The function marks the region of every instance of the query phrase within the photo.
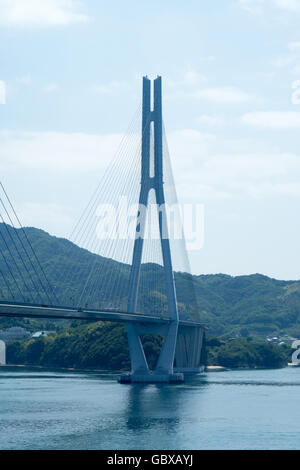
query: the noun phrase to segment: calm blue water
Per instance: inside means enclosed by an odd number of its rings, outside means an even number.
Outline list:
[[[234,449],[300,449],[300,369],[289,368],[278,370],[212,372],[194,377],[182,385],[119,385],[115,376],[95,373],[52,372],[19,368],[0,368],[0,449]]]

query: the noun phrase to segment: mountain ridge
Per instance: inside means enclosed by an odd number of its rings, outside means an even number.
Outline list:
[[[195,306],[189,303],[189,294],[187,290],[187,280],[192,280],[199,307],[199,315],[197,319],[208,326],[208,333],[215,336],[231,335],[235,336],[248,334],[262,337],[273,334],[279,334],[300,335],[300,280],[278,280],[259,273],[235,276],[220,273],[216,274],[207,274],[191,275],[187,273],[175,272],[178,299],[183,315],[196,315]],[[72,300],[78,287],[62,277],[59,281],[63,285],[56,286],[55,272],[73,271],[78,274],[79,284],[84,284],[88,270],[89,263],[97,257],[97,261],[102,263],[103,268],[95,282],[100,282],[106,275],[118,269],[124,277],[128,276],[130,266],[111,259],[101,257],[75,245],[67,239],[54,236],[43,230],[32,227],[25,227],[24,229],[52,285],[64,292],[68,292],[68,299]],[[155,298],[156,292],[149,290],[149,299],[143,299],[145,312],[151,310],[151,303]],[[151,263],[144,270],[145,279],[151,281]],[[7,251],[0,239],[0,248],[4,257]],[[6,289],[1,278],[0,285],[1,293]],[[5,267],[1,259],[0,266],[5,273]],[[0,231],[5,228],[0,224]],[[65,255],[67,247],[69,254]]]

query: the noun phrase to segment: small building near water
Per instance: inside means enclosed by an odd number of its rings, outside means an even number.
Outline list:
[[[50,334],[52,334],[56,332],[54,331],[38,331],[34,333],[33,333],[31,337],[34,338],[38,338],[48,336]]]

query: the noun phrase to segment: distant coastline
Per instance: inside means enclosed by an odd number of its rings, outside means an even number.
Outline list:
[[[86,372],[107,374],[112,375],[117,375],[121,373],[128,372],[128,370],[112,370],[96,368],[87,368],[65,367],[28,364],[6,364],[4,365],[0,365],[0,371],[3,369],[11,369],[15,368],[22,369],[34,369],[46,371],[60,371],[84,373]],[[285,368],[296,367],[300,367],[300,365],[289,363],[281,367],[234,367],[230,368],[216,365],[217,366],[212,365],[206,366],[205,370],[199,374],[215,372],[238,371],[243,371],[272,370],[277,370]]]

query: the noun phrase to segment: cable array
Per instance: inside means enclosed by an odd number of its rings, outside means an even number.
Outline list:
[[[60,240],[52,259],[51,263],[41,264],[35,246],[35,241],[30,239],[30,231],[24,229],[2,183],[0,184],[0,294],[2,299],[11,301],[94,309],[126,311],[127,307],[130,274],[137,223],[138,203],[141,184],[141,146],[142,142],[140,128],[142,110],[140,105],[125,135],[122,140],[112,161],[92,195],[68,239]],[[147,217],[138,292],[137,312],[164,317],[168,316],[168,306],[165,283],[165,277],[158,221],[158,208],[154,189],[150,189],[148,198]],[[174,276],[176,285],[178,310],[181,318],[193,319],[198,311],[194,282],[190,270],[183,233],[179,241],[174,239],[171,232],[170,243],[175,269]],[[163,130],[163,173],[166,203],[172,206],[177,205],[177,196],[171,166],[165,130]],[[154,149],[153,126],[151,126],[150,155],[151,167],[154,167]],[[51,285],[50,280],[55,282]]]
[[[51,305],[57,304],[58,300],[41,264],[35,250],[32,242],[23,227],[11,201],[2,183],[0,181],[0,247],[2,264],[0,262],[0,282],[1,296],[2,300],[9,301]]]

